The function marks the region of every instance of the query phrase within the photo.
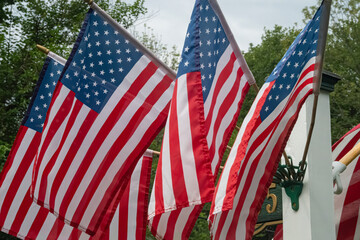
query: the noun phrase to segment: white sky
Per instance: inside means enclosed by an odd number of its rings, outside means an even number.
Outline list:
[[[225,0],[217,0],[241,50],[247,51],[249,43],[258,44],[261,42],[261,36],[264,32],[264,28],[272,29],[275,24],[286,27],[291,26],[297,21],[299,28],[304,26],[302,20],[303,18],[302,9],[307,6],[317,5],[317,0]],[[146,22],[147,26],[151,27],[156,35],[160,38],[161,42],[168,45],[168,48],[176,44],[178,51],[182,50],[185,35],[190,19],[191,14],[194,6],[195,0],[146,0],[145,5],[148,9],[149,13],[153,13],[152,18]],[[143,24],[139,24],[135,30],[141,31]]]

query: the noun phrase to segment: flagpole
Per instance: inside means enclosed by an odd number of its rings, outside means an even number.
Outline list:
[[[37,44],[36,46],[40,51],[44,53],[49,57],[55,60],[60,63],[60,64],[65,65],[66,61],[66,59],[65,59],[51,51],[47,48],[41,45]]]
[[[348,153],[345,153],[347,154],[338,161],[345,165],[348,166],[356,157],[360,155],[360,142],[354,146]]]
[[[324,0],[323,9],[321,15],[321,19],[319,32],[319,36],[317,48],[317,54],[315,63],[314,86],[313,91],[314,95],[314,99],[311,120],[307,140],[305,146],[304,151],[301,162],[299,166],[301,170],[304,170],[306,159],[308,152],[315,123],[316,115],[317,110],[318,100],[322,78],[322,70],[324,59],[324,54],[326,45],[326,41],[328,29],[329,21],[331,6],[331,0]]]
[[[120,33],[128,40],[138,49],[141,51],[153,62],[162,70],[172,79],[175,80],[176,78],[176,72],[174,71],[159,59],[150,51],[142,44],[136,39],[123,27],[118,23],[109,15],[102,9],[92,0],[84,0],[84,2],[88,3],[89,6],[98,13],[110,24]]]

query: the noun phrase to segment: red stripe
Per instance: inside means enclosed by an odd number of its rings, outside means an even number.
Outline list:
[[[58,239],[65,225],[66,224],[62,221],[58,219],[57,218],[55,222],[52,227],[52,228],[47,237],[47,239]],[[76,229],[75,229],[73,230],[80,231]]]
[[[151,174],[152,162],[153,158],[151,157],[144,156],[142,160],[141,172],[140,176],[139,189],[137,205],[137,212],[136,235],[136,239],[140,240],[146,238],[146,234],[147,218],[148,206],[149,194],[149,190]]]
[[[45,153],[53,138],[56,133],[68,114],[70,112],[75,95],[74,93],[70,91],[69,93],[62,104],[60,109],[56,114],[54,120],[50,122],[50,124],[48,132],[42,145],[38,156],[35,160],[34,166],[34,170],[32,184],[34,187],[36,184],[40,166]],[[31,188],[31,193],[34,194],[34,188]],[[42,201],[44,200],[42,199],[38,199]]]
[[[41,180],[41,184],[39,187],[38,199],[45,199],[46,192],[48,185],[47,179],[50,172],[55,164],[57,159],[64,144],[72,127],[80,110],[81,110],[82,104],[81,102],[75,99],[75,103],[73,109],[72,109],[68,120],[63,134],[60,143],[55,152],[51,158],[48,162],[42,173]]]
[[[225,211],[227,212],[223,212],[219,215],[216,217],[220,217],[216,230],[215,235],[213,238],[214,240],[218,240],[220,239],[220,235],[223,228],[226,220],[229,213],[229,211]]]
[[[37,239],[37,238],[42,226],[44,223],[48,214],[48,212],[46,209],[42,208],[41,207],[35,218],[28,232],[27,237],[31,239]]]
[[[159,166],[163,166],[162,159],[162,154],[160,154],[158,162],[158,167],[157,168],[153,186],[153,191],[156,193],[154,194],[155,200],[155,213],[154,211],[155,217],[157,214],[161,214],[163,211],[164,202],[163,195],[163,188],[162,175],[163,177],[162,171],[162,167]],[[159,218],[154,217],[153,220],[152,226],[154,226],[156,225],[155,230],[156,232],[157,226],[156,222],[158,223]],[[163,150],[163,146],[162,144],[161,153]],[[156,234],[153,235],[156,236]]]
[[[197,175],[198,183],[198,187],[200,191],[201,201],[203,203],[211,201],[214,192],[214,188],[215,180],[211,168],[211,162],[209,156],[209,152],[206,138],[206,134],[204,114],[204,108],[202,95],[201,72],[196,72],[187,74],[187,81],[188,103],[189,114],[191,130],[191,135],[193,151]],[[178,186],[174,186],[176,190],[181,190]],[[172,141],[170,141],[170,145],[173,145]],[[173,168],[174,172],[178,169]]]
[[[167,224],[166,232],[165,233],[163,239],[174,239],[174,236],[175,226],[180,213],[181,209],[177,209],[167,213],[165,214],[170,214]]]
[[[165,141],[169,141],[169,147],[171,171],[171,178],[176,181],[172,181],[173,188],[173,192],[176,203],[177,206],[181,205],[185,205],[188,201],[188,196],[186,190],[184,175],[182,164],[182,157],[180,149],[179,130],[178,124],[177,105],[178,95],[177,97],[178,87],[178,79],[175,85],[174,92],[171,103],[171,111],[169,115],[169,140],[165,139]],[[162,205],[162,210],[164,207]]]
[[[28,128],[25,126],[23,126],[21,125],[18,132],[13,145],[11,149],[7,159],[3,167],[2,171],[0,171],[0,187],[2,186],[3,182],[6,177],[7,174],[11,168],[12,165],[15,157],[21,144],[26,133]]]
[[[229,78],[229,77],[233,71],[234,63],[236,61],[236,57],[234,53],[231,53],[229,61],[219,75],[218,79],[216,81],[216,86],[215,84],[213,95],[211,99],[210,109],[205,122],[205,126],[208,132],[210,129],[210,125],[212,120],[214,108],[218,99],[217,99],[219,94],[225,83]],[[239,79],[236,79],[236,83],[237,81]],[[206,100],[209,101],[210,99]]]
[[[130,185],[130,181],[122,195],[119,208],[119,222],[118,239],[127,239],[128,223],[128,218],[129,212],[128,214],[129,205]],[[121,219],[120,217],[121,215]]]
[[[155,215],[152,219],[152,224],[148,227],[150,227],[150,230],[153,235],[153,236],[157,237],[158,236],[157,231],[159,223],[160,220],[162,215],[161,214],[159,215]]]
[[[37,132],[31,140],[24,156],[10,184],[5,199],[4,197],[4,202],[2,204],[0,212],[0,226],[2,226],[3,225],[6,218],[10,209],[12,203],[27,172],[28,171],[35,156],[37,151],[37,146],[39,145],[40,139],[41,137],[39,132]]]
[[[72,231],[71,232],[71,233],[69,237],[69,240],[78,240],[80,237],[82,233],[82,232],[75,228],[74,227]]]

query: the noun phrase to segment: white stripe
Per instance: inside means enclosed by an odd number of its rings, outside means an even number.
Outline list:
[[[113,217],[113,219],[110,224],[109,231],[109,239],[118,239],[119,233],[119,222],[121,225],[122,220],[119,215],[119,209],[120,205],[118,205],[118,206],[115,213]]]
[[[188,102],[189,101],[188,97],[186,73],[182,76],[178,80],[177,97],[177,118],[179,141],[180,152],[181,160],[183,171],[182,175],[184,176],[185,185],[189,202],[189,204],[197,204],[201,203],[200,193],[196,169],[194,152],[192,151],[193,147],[192,142],[192,135],[191,128],[189,107]]]
[[[162,144],[161,158],[162,158],[161,164],[161,168],[162,174],[156,174],[151,194],[148,210],[148,219],[154,218],[155,213],[155,209],[156,201],[155,197],[156,191],[155,185],[156,186],[159,178],[161,178],[162,184],[162,189],[163,193],[162,195],[165,207],[166,206],[175,204],[175,198],[173,194],[172,182],[172,178],[170,170],[171,168],[170,161],[167,161],[167,159],[170,159],[169,148],[169,141],[170,143],[169,134],[169,117],[167,120],[165,127],[163,139]],[[172,111],[170,106],[169,112]]]
[[[136,235],[137,223],[137,211],[139,210],[138,201],[140,185],[140,180],[143,161],[143,156],[138,162],[131,176],[130,183],[129,181],[130,186],[130,190],[128,204],[128,218],[127,225],[128,223],[127,234],[127,239],[135,239]]]
[[[357,218],[355,231],[353,239],[355,240],[360,239],[360,209],[355,209],[353,210],[357,210],[357,214],[358,218]]]

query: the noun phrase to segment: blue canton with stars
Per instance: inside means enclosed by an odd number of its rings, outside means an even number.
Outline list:
[[[201,76],[204,102],[205,102],[214,79],[215,74],[218,61],[228,46],[229,45],[229,41],[220,22],[218,17],[207,0],[197,0],[191,17],[191,21],[188,27],[180,64],[178,70],[177,77],[190,72],[201,72]]]
[[[115,90],[121,83],[125,77],[142,55],[137,49],[108,23],[99,16],[94,10],[90,9],[84,22],[82,30],[79,35],[77,42],[74,47],[72,55],[66,66],[67,67],[62,77],[61,82],[67,87],[75,93],[76,98],[96,112],[100,113]]]
[[[268,94],[260,113],[261,120],[263,120],[271,114],[280,102],[290,94],[298,80],[305,65],[310,59],[316,56],[317,43],[318,39],[320,19],[322,9],[322,5],[318,10],[314,17],[305,27],[297,37],[281,60],[277,65],[269,77],[266,82],[276,81]]]
[[[58,81],[64,66],[56,61],[48,57],[45,61],[42,71],[33,95],[32,99],[25,117],[22,124],[27,127],[39,132],[42,132],[44,123],[46,117],[47,111],[49,107],[55,87]]]

